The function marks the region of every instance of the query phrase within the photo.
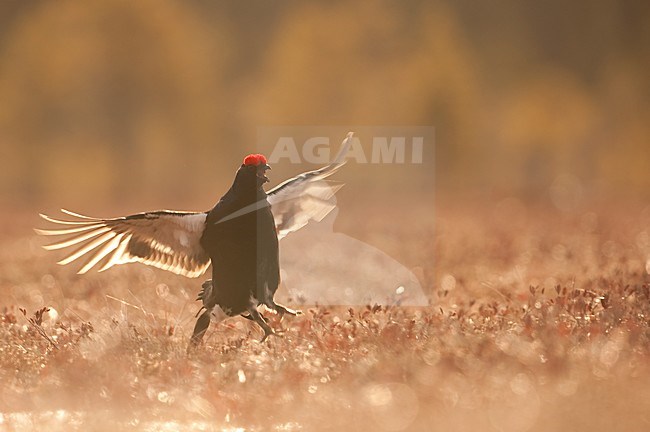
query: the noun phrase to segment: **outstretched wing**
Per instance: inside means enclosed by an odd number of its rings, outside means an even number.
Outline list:
[[[274,217],[279,239],[305,226],[312,220],[319,222],[336,207],[335,193],[344,185],[324,180],[345,164],[345,158],[350,147],[353,133],[349,132],[341,145],[341,148],[333,162],[326,166],[316,170],[303,173],[282,183],[268,192],[267,191],[268,201],[271,205]]]
[[[197,277],[204,273],[210,264],[210,258],[199,243],[204,229],[207,213],[162,211],[146,212],[118,218],[106,219],[88,217],[62,209],[63,213],[74,218],[70,220],[60,220],[41,214],[42,218],[50,222],[66,226],[58,229],[35,229],[36,233],[45,236],[67,236],[62,240],[43,247],[48,250],[64,249],[77,245],[79,247],[58,263],[64,265],[86,256],[88,260],[78,273],[82,274],[99,264],[99,271],[103,271],[115,265],[133,262],[139,262],[188,277]]]

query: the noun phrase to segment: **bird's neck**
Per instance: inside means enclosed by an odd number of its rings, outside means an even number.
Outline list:
[[[236,183],[232,185],[229,193],[232,197],[240,203],[245,205],[253,203],[262,200],[266,200],[267,195],[262,186],[256,187],[255,188],[248,185],[241,185]]]

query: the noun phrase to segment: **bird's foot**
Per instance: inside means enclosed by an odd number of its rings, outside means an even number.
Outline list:
[[[288,314],[293,316],[302,315],[302,311],[298,310],[294,310],[286,307],[277,303],[273,305],[275,309],[280,316],[281,318],[284,314]]]
[[[200,347],[201,343],[201,339],[196,338],[192,337],[186,348],[186,353],[187,355],[191,355],[193,353]]]
[[[200,347],[202,345],[203,337],[205,333],[205,331],[199,334],[193,334],[186,348],[186,355],[191,355],[197,351]]]
[[[283,335],[281,333],[284,331],[276,331],[271,329],[271,330],[267,332],[266,329],[264,335],[260,341],[260,343],[262,343],[266,341],[269,336],[283,337]]]
[[[206,310],[198,319],[195,325],[193,333],[187,348],[187,352],[189,353],[200,345],[210,323],[210,312]]]
[[[276,333],[269,325],[266,318],[258,312],[256,308],[250,307],[248,311],[251,320],[257,323],[261,327],[264,332],[264,336],[262,338],[260,342],[264,342],[270,335],[278,336]]]

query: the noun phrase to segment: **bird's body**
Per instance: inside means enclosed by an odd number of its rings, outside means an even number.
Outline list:
[[[256,309],[261,303],[272,309],[276,309],[273,297],[280,282],[279,253],[278,240],[273,213],[261,184],[247,181],[248,169],[244,164],[239,170],[231,188],[207,214],[206,226],[200,241],[202,247],[208,254],[213,264],[211,286],[205,286],[199,298],[203,303],[205,311],[198,321],[192,339],[195,343],[201,338],[209,322],[213,309],[218,306],[228,317],[243,314],[259,323],[265,331],[265,337],[271,334],[265,322],[257,319]],[[242,215],[228,219],[228,216],[243,211]]]
[[[281,314],[296,312],[274,302],[273,298],[280,282],[279,253],[279,239],[307,224],[311,220],[320,221],[336,206],[334,194],[341,187],[323,180],[342,166],[352,137],[350,132],[334,161],[321,169],[304,173],[279,185],[266,193],[262,187],[268,180],[264,173],[269,168],[263,155],[248,155],[237,171],[233,185],[211,210],[204,212],[177,212],[162,210],[109,219],[93,218],[61,210],[76,220],[61,220],[42,215],[45,220],[65,226],[61,229],[49,230],[35,229],[38,234],[49,236],[69,236],[65,239],[44,247],[49,250],[80,245],[58,264],[67,264],[84,256],[91,257],[78,272],[83,273],[98,265],[101,272],[115,265],[133,262],[140,262],[189,277],[199,277],[212,264],[212,280],[205,283],[199,297],[203,305],[191,339],[191,347],[200,342],[216,310],[228,316],[241,315],[256,322],[264,331],[264,339],[274,332],[256,307],[263,305]]]
[[[274,293],[279,283],[279,259],[278,242],[274,219],[264,191],[260,189],[254,194],[241,193],[231,188],[207,215],[206,226],[200,241],[213,263],[212,271],[215,300],[221,305],[223,310],[229,309],[234,315],[248,310],[249,299],[252,295],[264,303],[264,288],[268,286]],[[259,208],[235,218],[221,221],[229,215],[244,208],[258,203]]]

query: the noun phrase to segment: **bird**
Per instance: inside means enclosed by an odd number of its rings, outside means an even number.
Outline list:
[[[280,283],[279,240],[313,221],[319,222],[336,207],[335,194],[343,185],[326,179],[346,164],[346,158],[353,135],[351,131],[343,141],[340,149],[332,162],[322,168],[300,174],[281,183],[267,192],[263,187],[270,180],[265,173],[272,168],[263,154],[248,154],[237,171],[231,187],[210,210],[201,212],[161,210],[144,212],[116,218],[94,218],[61,208],[66,217],[62,219],[39,214],[46,221],[59,225],[56,229],[34,229],[41,236],[54,236],[59,239],[55,243],[43,246],[47,251],[77,247],[57,263],[67,265],[83,257],[88,258],[77,273],[84,274],[96,267],[100,273],[116,265],[138,262],[191,278],[201,277],[212,265],[212,278],[203,283],[197,299],[202,302],[188,348],[198,346],[212,321],[220,321],[229,317],[241,316],[255,322],[264,332],[261,342],[276,334],[258,308],[262,305],[281,316],[285,314],[297,315],[301,312],[276,303],[274,297]]]

